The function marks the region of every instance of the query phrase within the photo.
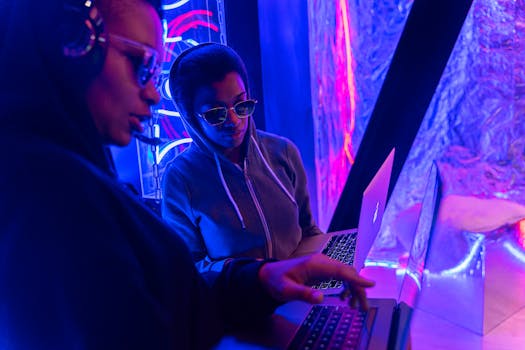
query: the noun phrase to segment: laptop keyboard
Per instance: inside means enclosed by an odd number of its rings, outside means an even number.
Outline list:
[[[353,265],[357,238],[357,231],[352,233],[336,235],[332,236],[322,253],[333,259],[340,261],[349,265]],[[342,287],[342,281],[332,280],[328,280],[319,283],[311,287],[317,289],[329,289]]]
[[[360,343],[361,335],[367,313],[347,306],[323,305],[314,305],[293,339],[288,349],[292,350],[299,349],[307,350],[314,349],[358,349]]]

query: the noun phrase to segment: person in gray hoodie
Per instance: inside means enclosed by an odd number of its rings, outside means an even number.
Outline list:
[[[169,84],[173,100],[180,113],[186,129],[193,140],[192,145],[179,155],[168,165],[163,178],[162,216],[181,236],[189,246],[199,271],[221,270],[231,257],[244,257],[286,259],[294,251],[302,238],[323,233],[313,221],[305,171],[298,149],[289,139],[257,129],[251,116],[258,102],[250,95],[248,77],[244,62],[234,50],[227,46],[215,43],[204,43],[189,49],[179,55],[171,68]]]

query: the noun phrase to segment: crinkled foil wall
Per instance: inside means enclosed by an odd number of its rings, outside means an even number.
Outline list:
[[[314,123],[318,194],[318,220],[321,228],[327,229],[362,138],[411,6],[412,1],[377,1],[341,0],[330,1],[318,0],[309,0],[309,30],[313,117]]]
[[[443,178],[445,195],[454,194],[479,198],[499,198],[525,205],[525,1],[495,0],[474,0],[469,14],[397,183],[384,218],[386,226],[402,211],[421,201],[432,159],[437,161]],[[309,0],[312,91],[317,166],[319,221],[322,228],[327,227],[358,148],[412,3],[408,1]],[[395,245],[395,238],[390,234],[387,226],[379,240],[384,246]]]

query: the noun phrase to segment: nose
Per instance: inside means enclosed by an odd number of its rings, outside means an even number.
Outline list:
[[[159,103],[161,98],[160,93],[153,82],[150,79],[141,91],[142,98],[151,106]]]
[[[236,113],[235,112],[233,107],[229,107],[231,108],[227,108],[227,117],[225,121],[225,124],[232,125],[236,125],[239,123],[240,119]]]

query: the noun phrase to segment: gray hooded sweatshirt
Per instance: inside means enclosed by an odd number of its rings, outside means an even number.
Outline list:
[[[312,217],[305,170],[297,147],[288,139],[256,129],[251,116],[245,139],[246,155],[241,167],[227,159],[201,131],[195,120],[182,119],[186,128],[193,140],[192,144],[169,164],[163,178],[163,189],[162,216],[187,243],[199,271],[221,270],[228,258],[244,257],[286,259],[294,251],[302,238],[322,233]]]

